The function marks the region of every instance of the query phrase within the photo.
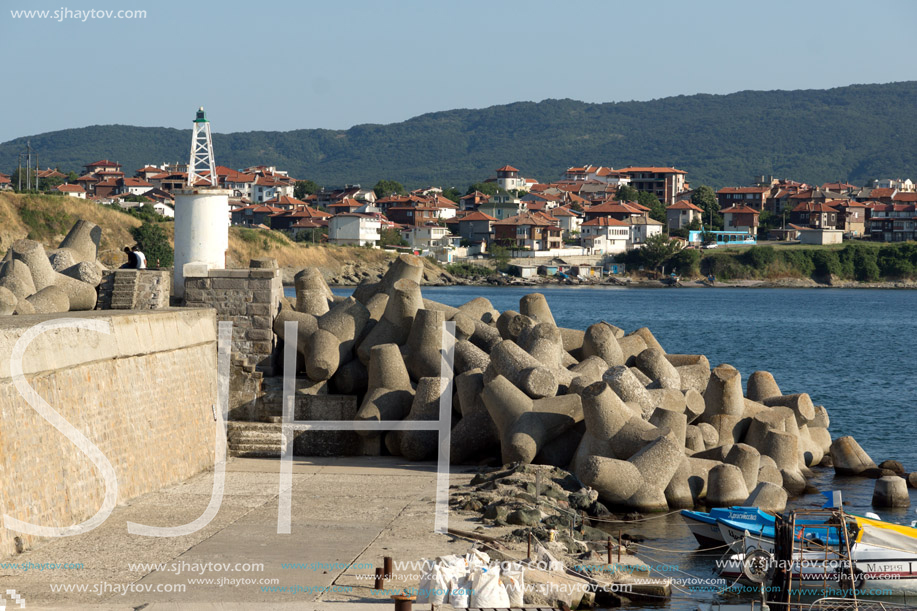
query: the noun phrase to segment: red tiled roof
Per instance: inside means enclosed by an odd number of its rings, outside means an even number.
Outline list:
[[[506,165],[496,170],[498,172],[516,172],[520,171],[516,168],[510,165]]]
[[[694,210],[700,212],[704,212],[701,208],[691,202],[687,200],[679,200],[667,208],[667,210]]]
[[[116,163],[106,159],[102,159],[104,160],[97,161],[93,163],[85,165],[84,167],[122,167],[121,164]]]
[[[543,215],[539,213],[526,212],[494,222],[494,225],[540,226],[556,227],[555,225]]]
[[[328,226],[328,222],[322,219],[303,218],[292,225],[291,224],[291,228],[300,229],[306,229],[323,228]]]
[[[491,216],[479,211],[473,211],[461,217],[460,221],[497,221],[497,219]]]
[[[131,187],[153,187],[153,185],[145,180],[140,178],[131,178],[127,177],[119,180],[122,186]]]
[[[870,191],[870,197],[877,198],[888,197],[892,197],[896,190],[892,188],[875,188]]]
[[[820,213],[835,212],[839,211],[826,203],[818,202],[802,202],[792,209],[792,212],[818,212]]]
[[[163,171],[161,170],[163,169],[152,166],[146,166],[135,171],[138,173],[143,172],[156,172],[158,173]],[[218,170],[219,168],[221,166],[218,166]]]
[[[729,213],[734,214],[752,214],[759,215],[760,211],[744,205],[736,205],[720,211],[723,214]]]
[[[917,202],[917,192],[899,192],[892,197],[893,201],[898,201]]]
[[[346,198],[341,201],[327,206],[329,208],[358,208],[364,206],[365,204],[354,199],[350,198]]]
[[[93,175],[87,174],[76,178],[77,182],[97,182],[101,179]]]
[[[81,193],[85,193],[85,191],[80,185],[72,184],[63,184],[56,187],[56,190],[63,192]]]

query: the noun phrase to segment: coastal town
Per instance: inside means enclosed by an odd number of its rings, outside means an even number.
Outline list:
[[[662,234],[695,248],[794,242],[811,245],[839,244],[846,240],[907,241],[917,238],[917,185],[909,179],[880,179],[863,186],[840,181],[818,185],[766,176],[755,177],[749,185],[691,188],[686,171],[675,167],[631,166],[620,168],[593,165],[571,166],[555,178],[539,180],[508,164],[463,191],[433,186],[407,191],[398,181],[380,180],[373,188],[355,184],[333,189],[291,177],[287,171],[271,166],[257,165],[237,170],[216,165],[218,186],[231,192],[228,224],[284,232],[294,240],[341,245],[394,248],[451,263],[489,257],[498,246],[517,258],[607,257],[639,248],[651,237]],[[134,170],[132,177],[119,162],[102,159],[85,165],[80,174],[48,168],[26,171],[20,166],[10,175],[0,174],[0,189],[34,189],[126,208],[149,206],[164,219],[174,218],[174,191],[186,185],[188,165],[179,163],[150,165]]]

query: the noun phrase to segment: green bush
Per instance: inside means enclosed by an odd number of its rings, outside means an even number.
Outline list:
[[[841,276],[841,266],[837,251],[817,250],[812,258],[814,269],[814,273],[819,276],[826,276],[830,275],[837,276]]]
[[[811,251],[807,250],[789,250],[781,253],[785,264],[790,268],[796,271],[801,275],[807,277],[811,276],[814,272],[815,268],[811,255]]]
[[[729,253],[717,253],[704,257],[701,261],[701,270],[704,275],[713,275],[717,278],[725,280],[747,278],[750,271],[738,261],[736,255]]]
[[[170,268],[173,263],[173,250],[169,242],[168,237],[164,229],[156,224],[145,222],[139,226],[131,229],[131,233],[139,248],[146,256],[148,268]]]
[[[445,266],[446,271],[455,276],[465,278],[484,278],[497,275],[496,271],[488,267],[469,263],[454,263]]]
[[[701,254],[699,250],[685,248],[674,255],[670,261],[679,275],[690,277],[699,275],[700,269]]]
[[[774,263],[777,259],[777,254],[773,247],[769,246],[754,246],[743,254],[743,262],[762,272],[768,266]]]

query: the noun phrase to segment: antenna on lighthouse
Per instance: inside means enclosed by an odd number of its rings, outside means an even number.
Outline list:
[[[202,105],[197,112],[196,118],[193,123],[193,131],[190,161],[188,169],[187,187],[193,188],[202,180],[209,182],[212,187],[216,187],[218,183],[215,166],[210,125]]]

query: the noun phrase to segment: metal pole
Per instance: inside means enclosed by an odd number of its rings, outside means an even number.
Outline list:
[[[611,538],[610,535],[607,539],[607,564],[610,565],[612,564],[612,549]]]
[[[528,539],[527,546],[527,560],[531,561],[531,545],[532,535],[531,531],[529,531],[527,541]]]
[[[39,157],[37,151],[36,154],[36,165],[35,184],[35,188],[37,192],[39,189],[39,168],[40,170],[39,161]]]

